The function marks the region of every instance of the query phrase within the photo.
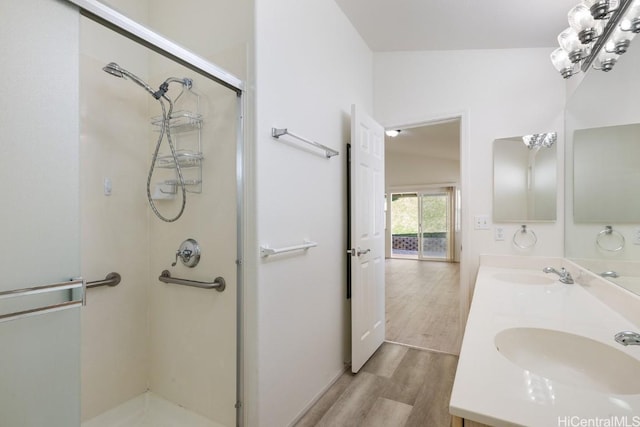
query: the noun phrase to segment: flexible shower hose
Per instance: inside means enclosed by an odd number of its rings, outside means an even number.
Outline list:
[[[184,180],[174,145],[172,141],[169,123],[173,108],[173,102],[165,95],[161,96],[169,103],[169,109],[167,113],[164,103],[162,99],[158,99],[162,108],[162,124],[160,132],[153,155],[148,175],[146,188],[148,201],[155,215],[164,222],[173,222],[179,219],[182,215],[185,209],[186,203],[186,190]],[[176,166],[176,170],[182,194],[182,200],[181,209],[175,217],[171,218],[167,218],[160,213],[154,203],[151,194],[151,181],[160,147],[165,134],[166,134],[169,147]]]

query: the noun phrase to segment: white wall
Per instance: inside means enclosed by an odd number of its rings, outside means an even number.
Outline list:
[[[460,170],[458,161],[427,156],[419,156],[407,154],[391,152],[387,151],[385,161],[385,186],[387,189],[395,187],[408,186],[413,186],[425,184],[455,183],[459,181]]]
[[[372,108],[372,54],[335,3],[330,1],[257,0],[256,5],[256,192],[257,242],[247,255],[249,263],[257,264],[257,281],[248,284],[248,304],[249,328],[257,331],[256,342],[248,342],[247,376],[254,388],[248,390],[248,424],[252,426],[284,426],[292,422],[343,369],[343,363],[349,359],[349,304],[345,298],[346,244],[346,144],[349,140],[351,103],[357,104],[370,113]],[[277,142],[269,135],[273,126],[282,127],[341,151],[339,156],[327,160],[323,153],[305,148],[299,143],[286,137]],[[265,259],[259,259],[258,244],[267,244],[277,247],[299,244],[306,238],[318,241],[318,247],[302,252]]]
[[[563,225],[561,220],[551,224],[530,224],[538,236],[538,245],[531,250],[524,252],[516,250],[511,244],[511,237],[519,225],[505,223],[506,241],[493,241],[493,231],[473,230],[472,219],[474,215],[485,214],[491,217],[492,201],[492,143],[494,139],[543,131],[558,130],[562,142],[562,117],[565,98],[565,84],[549,63],[548,56],[551,49],[507,49],[499,50],[441,51],[378,53],[374,55],[374,80],[375,116],[384,126],[397,126],[425,122],[431,119],[464,114],[462,138],[467,147],[461,153],[463,205],[463,231],[468,243],[463,249],[463,262],[466,269],[461,275],[467,284],[473,281],[478,264],[478,256],[483,253],[563,256]],[[562,183],[559,182],[558,200],[562,200]],[[560,207],[557,218],[562,218],[563,213]],[[559,172],[562,167],[562,158],[559,158]]]

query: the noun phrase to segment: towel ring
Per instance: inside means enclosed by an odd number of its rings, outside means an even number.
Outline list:
[[[526,225],[522,225],[520,229],[515,232],[513,236],[513,245],[521,249],[528,249],[535,246],[537,242],[537,236],[532,230],[528,229]],[[527,239],[529,241],[522,242],[523,239]]]
[[[610,252],[617,252],[623,249],[625,245],[625,238],[620,232],[613,230],[612,226],[606,225],[604,229],[599,232],[596,239],[596,244],[599,249]],[[610,240],[614,239],[614,245],[617,244],[614,248],[609,247],[608,248],[606,244],[602,244],[604,240]]]

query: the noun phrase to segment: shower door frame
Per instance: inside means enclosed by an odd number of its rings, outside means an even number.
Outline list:
[[[243,267],[244,252],[243,247],[244,239],[245,207],[244,200],[245,188],[244,147],[244,126],[245,98],[244,82],[240,79],[198,55],[180,46],[152,30],[109,7],[95,0],[64,0],[79,9],[80,14],[157,53],[180,64],[193,71],[235,92],[237,96],[236,179],[236,198],[237,202],[236,231],[237,242],[236,271],[237,282],[236,309],[236,426],[240,427],[244,426],[243,401],[244,384],[243,347],[244,340],[243,332],[244,314],[242,309],[243,305]]]

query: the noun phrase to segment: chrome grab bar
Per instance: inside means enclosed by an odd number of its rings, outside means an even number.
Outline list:
[[[51,292],[67,290],[81,289],[81,295],[79,299],[74,299],[70,301],[48,305],[40,307],[13,312],[0,315],[0,322],[2,322],[30,316],[64,310],[85,304],[85,292],[86,284],[83,278],[78,278],[69,281],[25,288],[5,291],[0,291],[0,299],[47,293]]]
[[[287,135],[325,151],[325,155],[328,159],[339,154],[339,151],[335,150],[317,142],[304,138],[295,134],[291,132],[286,128],[277,128],[273,127],[271,133],[272,137],[278,139],[280,136]]]
[[[104,286],[114,286],[118,285],[121,281],[121,277],[119,273],[115,272],[112,272],[106,275],[105,279],[101,280],[91,281],[86,283],[86,288],[92,288]]]
[[[181,285],[201,288],[206,289],[215,289],[219,292],[224,291],[226,287],[226,283],[223,277],[217,277],[211,282],[206,282],[183,279],[177,278],[173,278],[168,270],[163,270],[161,274],[158,279],[162,282],[170,284],[176,284]]]
[[[267,257],[271,255],[275,255],[288,252],[299,250],[306,250],[313,247],[316,247],[319,243],[307,240],[304,240],[304,244],[292,246],[281,248],[271,248],[267,246],[260,246],[260,252],[262,257]]]

